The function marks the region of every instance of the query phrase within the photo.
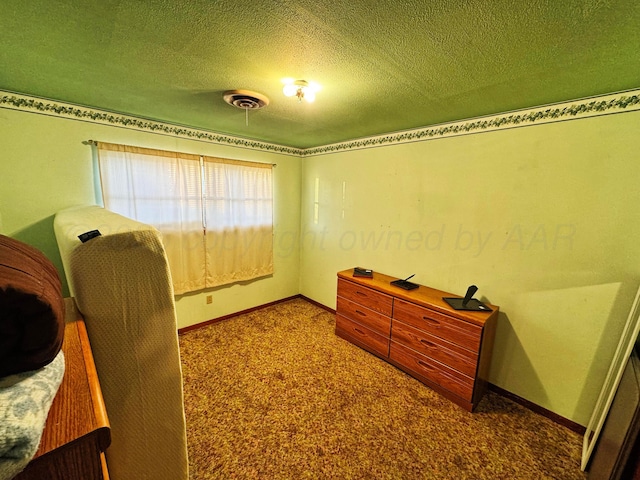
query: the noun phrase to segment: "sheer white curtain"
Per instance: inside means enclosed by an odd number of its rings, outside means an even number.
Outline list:
[[[105,208],[156,227],[162,234],[172,275],[175,293],[179,294],[271,274],[273,269],[272,172],[271,165],[231,160],[98,142],[99,167]]]
[[[217,285],[255,278],[273,273],[273,229],[272,206],[272,172],[271,165],[246,163],[209,157],[204,157],[203,161],[205,200],[204,212],[206,231],[206,245],[207,285]]]

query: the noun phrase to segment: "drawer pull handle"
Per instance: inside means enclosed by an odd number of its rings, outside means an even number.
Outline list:
[[[358,328],[354,328],[354,330],[358,333],[362,335],[365,335],[365,333],[359,329]]]
[[[424,339],[421,339],[420,342],[426,346],[430,348],[434,348],[437,346],[434,343]]]
[[[423,315],[423,320],[424,320],[431,323],[435,325],[440,325],[440,322],[434,319],[424,316]]]
[[[428,370],[435,370],[435,368],[428,364],[427,364],[420,360],[418,360],[417,363],[424,368]]]
[[[363,296],[361,297],[366,297],[367,295],[366,293],[359,291],[354,292],[358,295]]]
[[[363,312],[359,310],[355,310],[356,313],[360,315],[365,317],[367,316],[366,313]]]

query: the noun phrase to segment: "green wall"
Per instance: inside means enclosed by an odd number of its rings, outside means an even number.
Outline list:
[[[275,273],[272,277],[183,296],[176,301],[180,328],[300,293],[335,308],[336,271],[359,265],[400,277],[415,273],[414,281],[461,295],[471,283],[479,286],[478,296],[501,307],[490,382],[558,414],[586,425],[640,280],[640,223],[637,216],[640,138],[640,111],[322,155],[304,158],[218,145],[21,111],[0,109],[0,232],[39,247],[63,271],[52,228],[55,212],[71,206],[97,203],[91,148],[82,142],[90,139],[275,163]],[[213,294],[213,305],[206,305],[207,294]]]
[[[78,205],[98,204],[91,147],[83,143],[89,139],[239,159],[275,163],[274,176],[274,276],[218,288],[176,298],[179,327],[183,327],[298,294],[299,290],[299,252],[292,240],[299,236],[301,160],[297,157],[208,143],[21,111],[0,109],[0,233],[19,239],[42,250],[57,266],[64,281],[63,269],[53,230],[53,219],[56,211]],[[206,304],[206,295],[213,295],[213,304]]]
[[[640,280],[640,224],[637,211],[639,194],[640,111],[619,114],[310,157],[304,159],[302,213],[301,294],[335,308],[336,271],[359,265],[402,278],[414,273],[416,282],[462,295],[471,283],[479,286],[478,296],[501,307],[490,382],[583,425],[587,423]]]

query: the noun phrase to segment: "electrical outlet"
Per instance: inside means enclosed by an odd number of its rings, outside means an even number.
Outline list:
[[[208,304],[212,304],[212,295],[207,295],[206,298],[206,303]]]

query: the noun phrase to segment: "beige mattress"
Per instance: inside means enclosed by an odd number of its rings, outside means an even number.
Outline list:
[[[63,210],[55,216],[54,228],[70,290],[85,320],[112,430],[112,443],[106,453],[111,480],[188,480],[188,468],[181,370],[174,299],[169,269],[160,235],[156,229],[96,206]],[[83,243],[77,238],[79,234],[98,229],[101,235]]]

